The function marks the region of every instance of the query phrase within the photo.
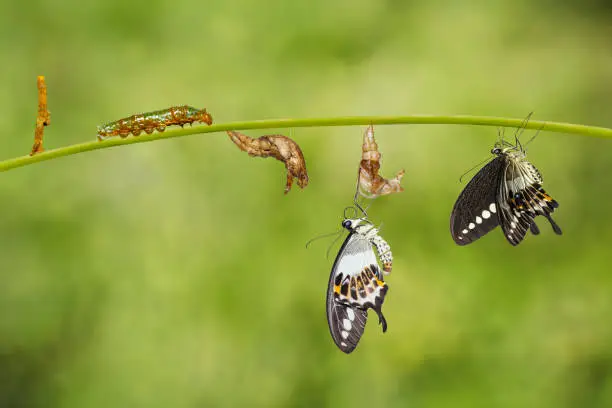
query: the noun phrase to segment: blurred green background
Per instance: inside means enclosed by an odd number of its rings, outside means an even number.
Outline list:
[[[430,126],[377,126],[376,137],[384,156],[382,172],[388,176],[405,167],[404,193],[377,199],[369,212],[394,250],[395,262],[385,306],[389,329],[384,336],[373,317],[356,351],[348,357],[334,347],[325,318],[325,291],[337,243],[329,260],[324,256],[332,238],[304,247],[310,238],[339,229],[343,208],[351,204],[364,127],[294,129],[309,166],[310,186],[283,195],[285,171],[278,161],[248,158],[220,132],[97,151],[16,169],[0,176],[0,407],[230,407],[234,406],[469,407],[612,407],[612,218],[609,211],[612,192],[610,140],[543,132],[529,148],[529,156],[545,177],[545,188],[561,203],[555,218],[565,233],[555,237],[545,220],[538,221],[543,233],[511,248],[498,229],[469,247],[456,247],[448,231],[450,210],[462,187],[459,176],[486,157],[497,135],[494,127]],[[3,159],[26,154],[31,148],[37,103],[36,74],[47,78],[52,125],[45,131],[46,149],[94,140],[97,125],[134,113],[183,104],[209,108],[217,123],[243,120],[352,115],[465,114],[522,117],[534,109],[536,119],[612,127],[612,11],[607,1],[502,1],[480,2],[371,0],[251,1],[57,1],[4,2],[0,16],[0,151]],[[270,132],[246,132],[255,137]]]

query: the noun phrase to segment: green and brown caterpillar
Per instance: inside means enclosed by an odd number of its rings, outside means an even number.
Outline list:
[[[137,114],[111,122],[97,128],[97,137],[101,141],[109,137],[118,136],[124,138],[131,134],[138,137],[143,131],[149,135],[154,131],[163,132],[167,126],[176,125],[182,126],[196,122],[205,123],[212,126],[212,116],[204,109],[200,110],[186,105],[145,113]]]

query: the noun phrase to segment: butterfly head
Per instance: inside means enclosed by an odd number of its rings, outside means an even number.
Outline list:
[[[490,153],[496,156],[506,156],[515,159],[521,159],[525,157],[526,153],[522,146],[518,143],[514,145],[505,141],[496,143]]]
[[[342,227],[350,231],[354,231],[358,226],[365,224],[369,223],[366,219],[362,218],[357,218],[349,219],[351,218],[347,218],[342,221]]]

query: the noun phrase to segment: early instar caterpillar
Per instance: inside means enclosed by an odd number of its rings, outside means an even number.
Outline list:
[[[131,134],[137,136],[144,132],[150,135],[154,131],[163,132],[167,126],[176,125],[182,126],[196,122],[205,123],[212,126],[212,116],[204,109],[200,110],[186,105],[145,113],[137,114],[97,127],[97,136],[100,141],[113,136],[119,136],[124,138]]]
[[[39,97],[38,100],[38,113],[36,121],[34,143],[30,155],[31,156],[44,151],[43,146],[44,127],[50,125],[50,113],[47,108],[47,89],[44,76],[37,76],[37,83]]]

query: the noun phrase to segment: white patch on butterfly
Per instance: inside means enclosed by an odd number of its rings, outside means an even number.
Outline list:
[[[482,222],[482,218],[478,216],[476,218],[476,222],[477,224],[481,224]]]
[[[490,212],[492,213],[496,213],[496,207],[495,203],[491,203],[489,207]]]
[[[362,268],[366,265],[374,264],[378,264],[373,250],[371,248],[369,251],[356,253],[346,253],[341,259],[338,264],[337,273],[343,273],[344,276],[351,275],[351,276],[356,275],[361,272]]]
[[[351,321],[347,319],[343,319],[343,325],[344,329],[348,331],[351,330],[352,326]]]
[[[353,310],[349,308],[348,310],[347,308],[347,315],[349,320],[352,321],[355,319],[355,314]]]
[[[490,218],[491,214],[492,213],[487,210],[483,210],[482,215],[483,218],[486,219]]]

